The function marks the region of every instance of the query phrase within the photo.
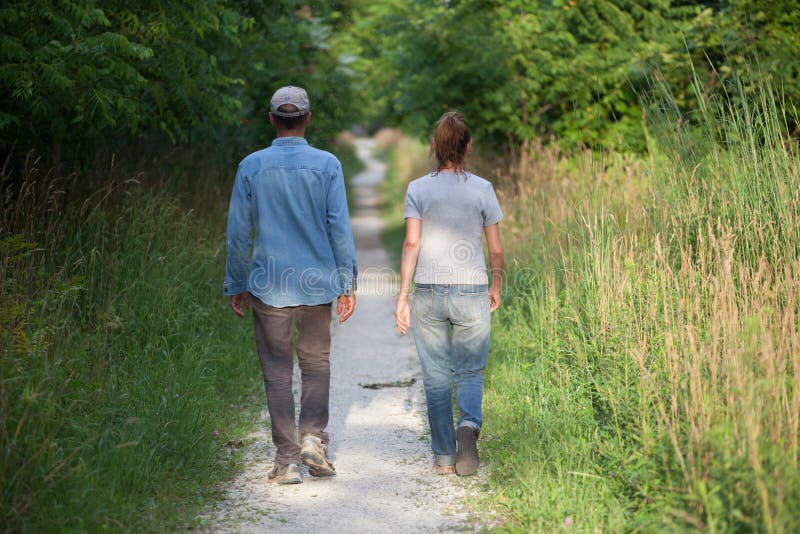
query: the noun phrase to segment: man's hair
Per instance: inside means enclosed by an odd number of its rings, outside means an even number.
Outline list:
[[[292,117],[285,117],[273,114],[274,121],[277,129],[281,131],[293,131],[298,129],[305,125],[306,119],[306,114]],[[298,108],[292,104],[283,104],[277,108],[278,111],[290,113],[298,111]]]
[[[449,166],[453,166],[457,170],[463,170],[463,165],[471,135],[465,119],[462,114],[457,111],[451,111],[443,114],[435,126],[433,138],[432,149],[437,161],[437,172]]]

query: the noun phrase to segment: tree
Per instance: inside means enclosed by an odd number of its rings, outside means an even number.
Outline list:
[[[2,106],[0,113],[0,146],[5,153],[14,148],[25,150],[33,146],[43,150],[50,148],[55,165],[60,165],[62,145],[78,131],[82,137],[90,137],[111,127],[126,123],[131,128],[136,126],[138,96],[146,81],[136,66],[154,55],[151,49],[111,29],[111,22],[103,10],[96,7],[95,3],[15,2],[0,8],[0,99]]]
[[[354,63],[374,89],[377,116],[398,123],[417,134],[427,130],[444,107],[457,107],[466,113],[483,143],[514,148],[536,137],[554,137],[570,147],[578,144],[644,150],[641,98],[648,93],[653,78],[667,81],[680,108],[691,111],[696,101],[692,91],[693,69],[699,69],[701,78],[710,79],[708,90],[725,94],[727,81],[768,77],[782,86],[788,102],[797,102],[800,96],[798,56],[800,52],[800,10],[795,3],[760,0],[699,1],[685,0],[420,0],[410,3],[397,0],[383,0],[360,8],[350,49],[361,58]]]
[[[321,2],[303,5],[294,0],[147,0],[132,3],[115,0],[36,0],[11,2],[0,8],[0,150],[5,154],[34,148],[41,154],[49,154],[58,171],[64,153],[70,165],[78,165],[106,145],[118,149],[131,140],[154,138],[182,144],[198,137],[220,139],[224,131],[228,143],[235,139],[250,147],[273,131],[266,123],[266,105],[272,92],[281,84],[305,85],[314,99],[315,125],[312,134],[327,135],[349,123],[352,111],[349,73],[330,44],[333,25],[344,27],[348,4]],[[253,127],[236,130],[232,126],[253,121]]]
[[[504,58],[506,50],[496,2],[484,0],[460,0],[448,1],[422,0],[412,3],[396,0],[370,4],[357,15],[350,47],[357,59],[353,64],[366,80],[366,85],[373,88],[376,122],[398,123],[416,133],[428,133],[432,124],[444,110],[454,108],[462,110],[484,137],[507,139],[508,124],[500,118],[506,104],[501,97],[511,73]]]
[[[241,0],[239,7],[242,13],[254,21],[253,29],[242,36],[241,50],[222,51],[221,55],[233,75],[245,81],[234,92],[243,103],[241,115],[250,133],[244,141],[247,151],[262,145],[274,136],[274,130],[268,121],[269,98],[279,86],[292,84],[306,88],[311,102],[313,125],[307,133],[311,142],[326,145],[336,133],[358,121],[362,104],[355,101],[356,95],[353,84],[353,77],[345,58],[340,54],[335,41],[336,35],[347,31],[350,15],[350,6],[343,2],[311,2],[298,7],[298,2],[287,0]]]

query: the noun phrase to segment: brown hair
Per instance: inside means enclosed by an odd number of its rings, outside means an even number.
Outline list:
[[[458,171],[463,171],[463,164],[471,137],[470,131],[465,119],[459,111],[450,111],[443,114],[435,124],[431,152],[435,155],[437,162],[437,172],[449,166],[453,167]]]
[[[290,117],[285,117],[273,114],[274,122],[277,129],[282,132],[297,130],[304,126],[306,119],[306,114]],[[284,104],[276,108],[280,111],[285,112],[295,112],[299,110],[294,104]]]

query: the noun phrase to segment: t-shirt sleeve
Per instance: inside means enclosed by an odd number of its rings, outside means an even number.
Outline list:
[[[494,188],[490,185],[484,200],[484,207],[482,212],[483,220],[483,226],[485,227],[493,225],[499,222],[504,217],[498,201]]]
[[[421,208],[418,202],[415,190],[412,186],[414,184],[410,184],[407,190],[405,201],[404,219],[411,218],[422,219],[421,212]]]

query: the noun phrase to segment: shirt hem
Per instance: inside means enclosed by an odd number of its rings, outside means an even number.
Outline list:
[[[334,301],[339,295],[331,296],[325,296],[318,299],[311,299],[307,301],[302,299],[294,300],[296,299],[270,299],[268,295],[259,295],[251,292],[251,294],[265,304],[274,307],[281,308],[299,306],[314,306],[328,304]]]

